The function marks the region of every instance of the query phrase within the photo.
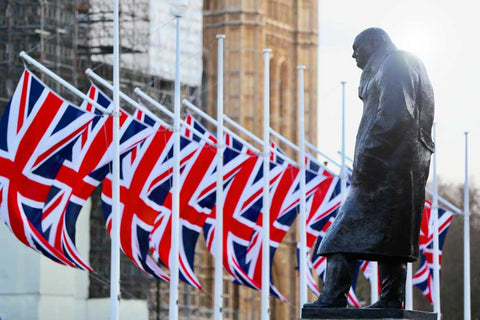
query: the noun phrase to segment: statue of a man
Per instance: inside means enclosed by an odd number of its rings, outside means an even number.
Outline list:
[[[420,226],[425,197],[425,186],[428,176],[431,155],[434,151],[431,133],[434,114],[434,100],[433,91],[423,63],[417,57],[396,48],[384,30],[377,28],[369,28],[360,33],[355,39],[353,45],[353,57],[362,71],[358,94],[364,105],[363,112],[357,135],[350,191],[336,219],[321,242],[317,253],[327,257],[327,265],[324,292],[316,301],[304,307],[345,307],[347,303],[347,294],[353,278],[356,259],[378,261],[381,284],[379,301],[368,307],[375,308],[401,308],[404,297],[406,274],[406,263],[418,259]]]

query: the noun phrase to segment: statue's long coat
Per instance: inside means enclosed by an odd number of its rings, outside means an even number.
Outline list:
[[[419,233],[425,197],[425,185],[428,177],[431,154],[434,150],[431,134],[434,111],[433,91],[424,66],[419,59],[405,52],[396,50],[387,54],[374,53],[362,73],[359,90],[359,95],[365,106],[356,139],[355,154],[350,191],[335,221],[329,229],[321,243],[317,253],[321,255],[327,255],[331,253],[353,253],[360,259],[373,260],[383,260],[389,257],[406,261],[415,261],[418,256]]]

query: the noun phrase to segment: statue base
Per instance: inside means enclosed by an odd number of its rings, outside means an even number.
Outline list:
[[[399,319],[422,320],[437,320],[437,314],[428,312],[394,309],[367,309],[345,308],[311,308],[313,307],[305,308],[302,308],[302,319],[314,319],[318,320],[323,319],[327,319],[331,320],[338,319],[379,319],[390,320]]]

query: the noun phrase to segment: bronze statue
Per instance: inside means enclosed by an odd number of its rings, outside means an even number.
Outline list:
[[[396,48],[385,31],[378,28],[369,28],[360,33],[355,39],[353,45],[353,56],[362,72],[358,94],[364,105],[363,113],[356,138],[355,153],[350,191],[336,219],[321,242],[317,253],[327,257],[327,265],[324,292],[316,301],[303,307],[346,307],[347,301],[346,295],[352,282],[356,259],[378,261],[381,284],[381,294],[378,302],[368,307],[373,308],[401,308],[404,297],[406,274],[406,263],[418,259],[420,226],[425,197],[425,185],[428,177],[431,154],[435,151],[431,137],[431,131],[434,114],[434,102],[433,91],[423,63],[417,57]]]

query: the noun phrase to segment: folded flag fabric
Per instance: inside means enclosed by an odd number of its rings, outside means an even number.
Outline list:
[[[28,70],[25,69],[0,121],[0,217],[20,241],[29,247],[55,261],[65,265],[76,266],[65,254],[46,239],[42,231],[42,212],[55,178],[65,160],[73,157],[73,147],[91,122],[98,116],[93,113],[82,110],[62,98],[52,91]]]

